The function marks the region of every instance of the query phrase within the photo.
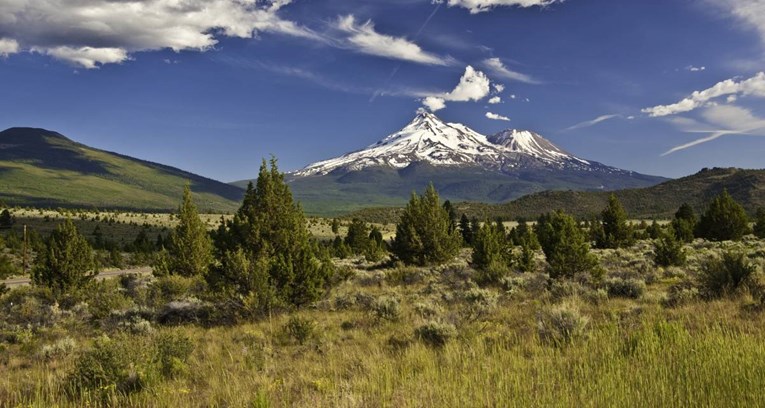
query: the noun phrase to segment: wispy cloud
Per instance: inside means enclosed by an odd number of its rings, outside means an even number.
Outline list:
[[[542,7],[548,6],[555,3],[561,2],[564,0],[433,0],[434,3],[443,3],[444,1],[451,7],[456,6],[468,9],[471,14],[475,14],[489,11],[496,7],[503,6],[507,7],[511,6],[524,7],[524,8],[537,6]]]
[[[735,135],[746,135],[765,136],[765,119],[754,115],[750,110],[736,106],[721,105],[707,108],[702,115],[707,123],[699,122],[695,120],[686,118],[674,118],[673,123],[686,133],[703,133],[709,135],[674,147],[660,155],[664,156],[712,141],[724,136]]]
[[[492,72],[495,76],[515,81],[531,84],[540,84],[541,82],[529,75],[514,71],[507,68],[499,58],[491,58],[483,60],[482,65]]]
[[[709,88],[701,91],[696,91],[686,98],[676,103],[668,105],[661,105],[642,109],[642,112],[647,114],[652,117],[659,117],[692,111],[707,104],[714,99],[724,96],[739,96],[737,95],[750,96],[765,97],[765,72],[761,72],[751,78],[744,80],[730,79],[720,82]]]
[[[453,58],[441,56],[425,51],[417,44],[402,37],[397,37],[377,32],[373,23],[370,19],[363,23],[357,23],[353,14],[339,18],[334,24],[335,28],[348,35],[345,40],[348,46],[361,53],[429,65],[449,65],[454,63]]]
[[[586,121],[578,123],[568,128],[564,129],[564,131],[569,131],[584,128],[590,127],[598,124],[612,119],[621,117],[621,115],[615,114],[611,114],[607,115],[603,115],[591,120]]]
[[[490,112],[486,112],[485,117],[489,119],[503,121],[510,121],[509,117],[494,113]]]

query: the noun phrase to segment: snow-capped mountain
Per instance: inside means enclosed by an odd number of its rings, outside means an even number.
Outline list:
[[[404,168],[414,163],[425,162],[438,167],[480,167],[486,169],[503,171],[510,170],[514,171],[520,168],[572,168],[583,169],[591,167],[601,169],[607,166],[581,159],[559,148],[541,136],[531,131],[510,129],[491,136],[485,136],[462,124],[456,123],[446,123],[431,113],[420,111],[412,121],[401,130],[388,136],[364,149],[335,158],[314,163],[292,174],[296,176],[324,175],[336,170],[356,171],[370,167],[381,166],[398,169]]]

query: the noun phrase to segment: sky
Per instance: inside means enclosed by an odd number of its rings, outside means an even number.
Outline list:
[[[255,177],[262,158],[276,155],[282,170],[291,170],[370,145],[405,126],[420,108],[430,110],[446,121],[462,123],[487,135],[509,128],[533,130],[579,157],[647,174],[679,178],[707,167],[765,168],[765,0],[145,0],[0,0],[0,129],[17,126],[51,129],[90,146],[174,166],[226,182]]]

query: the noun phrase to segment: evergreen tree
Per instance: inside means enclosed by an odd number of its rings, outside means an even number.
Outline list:
[[[627,214],[621,203],[618,199],[615,194],[611,194],[607,206],[601,213],[600,222],[602,222],[602,230],[603,234],[596,239],[596,246],[600,248],[619,248],[627,246],[632,243],[632,231],[627,222]]]
[[[337,218],[334,218],[331,223],[331,230],[333,234],[339,234],[340,222]]]
[[[344,242],[351,250],[355,254],[360,254],[367,250],[369,243],[369,229],[365,222],[359,219],[354,218],[349,226]]]
[[[466,245],[471,246],[473,242],[473,231],[469,220],[466,214],[463,213],[460,219],[459,226],[460,232],[462,236],[463,242]]]
[[[694,231],[696,228],[697,220],[693,209],[688,203],[683,203],[674,216],[671,226],[677,239],[683,242],[691,242],[694,238]]]
[[[652,239],[656,239],[660,237],[662,235],[663,231],[662,227],[658,224],[658,222],[654,219],[651,224],[646,230],[646,234]]]
[[[67,219],[56,228],[45,242],[43,249],[38,255],[31,276],[32,282],[36,285],[49,287],[57,293],[62,294],[72,289],[81,287],[97,274],[96,264],[92,249],[85,237],[80,234],[71,220]]]
[[[753,230],[754,234],[759,238],[765,238],[765,208],[762,207],[757,210],[755,218],[755,224]]]
[[[660,237],[654,241],[654,261],[657,266],[681,266],[685,264],[686,260],[686,254],[683,248],[683,242],[676,239],[674,229],[668,228],[666,232],[662,233]]]
[[[184,189],[183,198],[177,215],[178,224],[169,236],[167,250],[169,258],[168,273],[186,276],[205,275],[212,261],[212,244],[205,225],[199,216],[196,206],[193,201],[190,186],[186,185]],[[143,231],[141,231],[145,238],[145,244],[148,248],[151,244]]]
[[[439,196],[432,184],[430,184],[422,197],[413,193],[396,229],[396,235],[392,244],[392,250],[395,256],[405,263],[421,265],[440,264],[450,261],[458,252],[461,245],[461,238],[457,231],[450,229],[450,221],[448,212],[439,204]]]
[[[562,211],[555,212],[546,214],[540,217],[535,227],[535,231],[549,266],[549,270],[551,278],[572,277],[581,272],[593,272],[597,265],[597,259],[592,255],[584,234],[574,219]]]
[[[450,222],[449,227],[450,225],[450,231],[454,231],[457,227],[457,221],[458,223],[456,211],[449,200],[447,200],[443,203],[443,207],[446,212],[447,212]]]
[[[507,273],[512,263],[512,253],[506,239],[504,229],[500,229],[497,225],[487,221],[483,225],[479,230],[478,234],[474,237],[472,259],[472,263],[475,268],[479,270],[481,279],[486,282],[496,283]]]
[[[217,287],[233,286],[240,294],[249,296],[252,288],[240,284],[238,279],[231,279],[230,270],[242,271],[241,264],[228,265],[235,260],[232,254],[241,251],[253,268],[264,268],[270,286],[277,297],[285,303],[300,306],[312,302],[319,298],[334,271],[328,252],[311,240],[302,209],[294,200],[291,192],[276,164],[276,160],[272,158],[269,164],[263,161],[255,185],[249,184],[241,206],[232,219],[221,224],[214,236],[216,256],[220,261],[209,280]]]
[[[721,194],[714,198],[707,210],[702,216],[697,226],[696,231],[698,237],[714,241],[720,241],[729,240],[738,241],[749,232],[749,221],[746,213],[743,207],[732,198],[725,189]]]
[[[11,228],[14,222],[13,218],[9,210],[8,209],[4,209],[0,214],[0,228],[5,229]]]

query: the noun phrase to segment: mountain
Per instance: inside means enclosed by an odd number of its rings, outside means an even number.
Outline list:
[[[184,185],[189,182],[200,210],[230,211],[235,209],[244,192],[239,188],[171,167],[89,147],[71,140],[61,134],[43,129],[18,127],[0,131],[0,199],[7,204],[29,206],[128,209],[162,211],[176,209],[181,199]]]
[[[420,111],[412,121],[402,129],[361,150],[312,164],[290,174],[288,178],[293,192],[309,214],[334,215],[366,207],[400,205],[407,200],[412,191],[421,191],[432,180],[442,197],[455,201],[504,202],[524,195],[547,190],[607,190],[654,185],[666,179],[614,168],[594,161],[581,159],[559,148],[535,132],[521,130],[506,130],[495,135],[485,136],[462,124],[445,122],[431,113]],[[235,184],[244,186],[247,180]]]
[[[662,183],[652,187],[620,190],[613,192],[621,201],[630,217],[646,219],[657,218],[670,218],[684,202],[690,204],[698,214],[704,211],[711,200],[725,189],[752,215],[761,207],[765,207],[765,170],[751,170],[732,168],[714,168],[702,170],[696,174]],[[456,204],[458,213],[465,213],[472,217],[493,219],[497,217],[510,220],[518,218],[534,219],[540,214],[560,209],[581,218],[589,218],[597,215],[607,205],[608,197],[612,192],[592,191],[546,191],[525,196],[507,203],[498,204],[464,203]],[[398,218],[400,208],[377,208],[361,210],[348,216],[378,222],[390,222]]]

